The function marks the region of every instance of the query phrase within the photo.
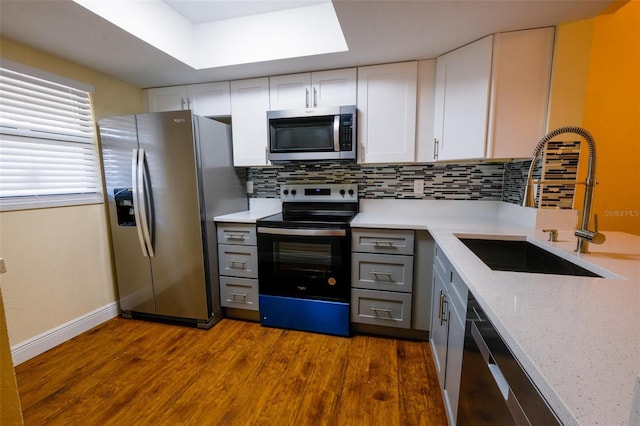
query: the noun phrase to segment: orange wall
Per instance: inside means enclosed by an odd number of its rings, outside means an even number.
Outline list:
[[[596,176],[599,183],[596,188],[593,209],[598,215],[600,230],[626,231],[640,236],[640,9],[640,1],[629,1],[621,6],[618,2],[594,19],[593,33],[584,104],[583,127],[591,132],[597,144],[597,157]],[[580,209],[582,204],[576,204],[576,208]]]

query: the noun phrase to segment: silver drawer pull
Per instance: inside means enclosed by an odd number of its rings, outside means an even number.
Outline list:
[[[391,272],[379,271],[370,271],[370,274],[373,275],[376,280],[378,280],[378,277],[381,276],[385,276],[390,282],[392,279],[392,274]]]
[[[374,311],[375,316],[378,317],[378,312],[380,312],[384,313],[389,317],[382,317],[382,319],[392,319],[392,314],[391,316],[392,310],[388,308],[374,307],[370,307],[369,309],[373,311]]]
[[[229,233],[224,235],[227,239],[240,240],[245,240],[246,238],[247,237],[243,234],[239,234],[235,233],[236,234]]]
[[[245,269],[246,261],[244,260],[235,260],[231,259],[233,260],[229,260],[230,266],[231,268],[238,269]],[[241,267],[235,266],[237,265],[241,265]]]
[[[242,301],[246,301],[247,295],[248,294],[230,292],[229,294],[232,298],[232,301],[236,301],[236,298],[242,298]]]
[[[390,241],[373,241],[373,244],[377,247],[395,247],[395,245]]]

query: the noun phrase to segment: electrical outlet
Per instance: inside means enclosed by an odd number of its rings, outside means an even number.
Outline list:
[[[416,179],[415,181],[414,179],[414,194],[423,195],[424,193],[424,180],[420,179]]]
[[[246,184],[246,192],[249,194],[253,194],[254,189],[253,186],[253,181],[247,181]]]

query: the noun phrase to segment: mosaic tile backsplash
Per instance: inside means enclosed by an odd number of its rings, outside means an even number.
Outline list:
[[[254,191],[250,196],[254,198],[278,198],[280,185],[314,182],[321,183],[339,183],[358,184],[360,199],[498,200],[516,204],[522,204],[528,171],[531,159],[505,162],[398,164],[370,165],[361,165],[353,163],[325,162],[295,163],[285,165],[264,167],[255,167],[247,169],[247,179],[253,182]],[[553,145],[551,141],[543,157],[545,162],[545,174],[547,179],[558,179],[575,180],[578,161],[576,150],[576,143]],[[574,185],[561,185],[544,189],[541,207],[546,208],[573,208]],[[414,183],[416,179],[424,180],[424,194],[414,194]],[[541,162],[534,170],[534,179],[540,179],[542,171]]]
[[[253,181],[254,193],[250,196],[258,198],[277,198],[280,184],[286,183],[291,184],[311,182],[326,183],[354,183],[359,185],[359,199],[443,199],[466,200],[501,200],[503,191],[504,163],[452,164],[404,164],[370,165],[347,164],[334,162],[297,164],[249,169],[247,179]],[[423,194],[414,194],[414,179],[423,179],[425,184]]]

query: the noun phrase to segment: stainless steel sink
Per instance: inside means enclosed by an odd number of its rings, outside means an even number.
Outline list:
[[[594,277],[603,277],[597,274],[535,245],[526,240],[504,239],[468,238],[458,236],[458,239],[492,270],[531,273]]]

